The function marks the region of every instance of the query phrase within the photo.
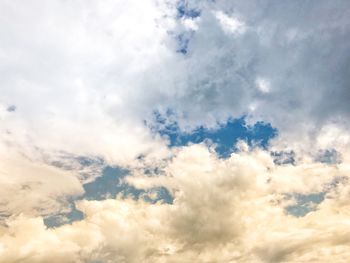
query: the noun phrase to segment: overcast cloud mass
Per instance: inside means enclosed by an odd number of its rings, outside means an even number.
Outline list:
[[[0,0],[0,262],[9,263],[59,262],[86,263],[174,263],[197,262],[202,263],[349,262],[350,250],[350,2],[345,0],[264,0],[71,0]]]

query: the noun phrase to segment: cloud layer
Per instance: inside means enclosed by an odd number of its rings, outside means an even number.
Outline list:
[[[111,0],[37,1],[2,0],[0,7],[0,262],[263,262],[346,262],[349,257],[349,189],[350,103],[349,75],[350,4],[346,1],[242,1],[205,1]],[[157,129],[157,114],[164,117],[164,124],[176,125],[178,136],[197,136],[199,127],[212,133],[224,123],[241,118],[253,125],[260,120],[278,131],[268,145],[269,136],[265,138],[264,149],[239,142],[232,156],[217,156],[211,141],[186,146],[176,145]],[[130,171],[123,182],[141,190],[151,200],[158,200],[156,187],[165,187],[173,197],[173,203],[147,202],[141,198],[124,197],[102,200],[84,200],[84,184],[94,182],[105,166],[118,166]],[[42,220],[48,216],[69,212],[73,204],[84,213],[84,219],[54,228],[47,228]],[[301,196],[305,199],[306,215],[298,217],[290,213],[290,207],[298,208]],[[312,197],[317,195],[325,198],[316,202]]]
[[[320,163],[306,163],[298,166],[288,165],[281,166],[275,165],[269,153],[258,149],[248,151],[243,144],[239,153],[234,154],[228,159],[219,159],[205,145],[196,145],[183,148],[167,166],[163,176],[151,177],[141,175],[128,177],[129,182],[144,189],[158,185],[167,187],[174,197],[173,204],[158,203],[154,204],[119,197],[103,201],[81,201],[76,205],[87,215],[84,220],[52,229],[46,229],[41,218],[22,215],[8,220],[7,226],[2,228],[0,260],[4,262],[99,262],[287,262],[346,262],[349,255],[349,236],[348,202],[350,169],[348,165],[328,165]],[[305,217],[297,218],[288,214],[284,209],[294,201],[283,194],[289,192],[306,193],[323,191],[327,193],[324,201]]]
[[[0,115],[2,122],[2,135],[10,133],[13,140],[22,147],[32,145],[48,152],[63,151],[77,155],[98,155],[112,163],[125,165],[138,155],[153,152],[158,157],[166,152],[160,141],[153,137],[143,124],[143,120],[150,120],[153,110],[165,111],[171,109],[176,113],[181,129],[190,130],[199,125],[213,127],[231,117],[238,118],[246,114],[254,123],[257,119],[269,122],[280,131],[281,136],[292,138],[301,133],[311,137],[323,126],[335,123],[338,128],[347,130],[349,125],[348,90],[348,38],[349,34],[348,5],[345,1],[309,3],[298,1],[288,1],[282,4],[275,1],[249,1],[223,1],[209,2],[186,1],[174,2],[146,0],[141,4],[137,1],[128,1],[127,5],[121,1],[89,2],[75,1],[68,3],[59,0],[44,4],[39,1],[30,1],[25,3],[2,1],[1,6],[2,13],[1,34],[1,82]],[[176,52],[181,44],[187,53]]]

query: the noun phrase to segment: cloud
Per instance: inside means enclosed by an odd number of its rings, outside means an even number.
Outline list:
[[[243,34],[245,31],[245,27],[244,23],[240,21],[236,18],[227,16],[226,14],[221,11],[217,11],[215,14],[216,17],[219,21],[221,25],[223,30],[227,33],[236,34]]]
[[[129,183],[144,188],[160,185],[164,186],[174,195],[173,205],[160,202],[154,204],[119,197],[102,201],[78,201],[77,206],[85,215],[85,219],[52,229],[46,229],[40,217],[28,217],[22,216],[9,218],[1,231],[0,242],[1,246],[0,259],[5,262],[45,262],[49,261],[58,262],[63,259],[68,262],[187,262],[195,260],[199,262],[316,262],[327,262],[331,259],[337,262],[346,262],[349,248],[347,211],[349,207],[346,200],[350,188],[348,183],[349,171],[346,165],[306,164],[297,166],[287,165],[275,165],[269,153],[258,149],[252,150],[246,149],[233,155],[228,159],[218,159],[216,155],[203,145],[194,145],[180,149],[173,160],[166,166],[165,174],[157,177],[137,176],[129,176]],[[287,214],[285,209],[289,203],[282,194],[286,192],[313,192],[324,188],[340,176],[344,178],[327,190],[324,201],[319,204],[315,210],[303,217],[295,217]]]
[[[200,21],[197,29],[188,43],[188,54],[182,61],[165,64],[173,69],[174,85],[169,80],[169,74],[165,74],[167,79],[158,79],[164,86],[166,82],[168,89],[174,92],[176,100],[168,99],[167,103],[183,114],[181,121],[183,127],[201,125],[214,126],[215,122],[224,120],[229,116],[241,116],[247,114],[254,121],[262,119],[269,122],[287,137],[301,132],[307,136],[317,131],[323,126],[333,123],[349,129],[347,72],[349,68],[347,56],[349,48],[347,39],[349,38],[348,3],[322,1],[315,4],[304,4],[299,1],[291,1],[281,4],[274,1],[252,1],[248,3],[244,1],[217,1],[213,3],[197,3],[197,8],[201,9]],[[233,37],[222,30],[222,23],[228,19],[226,14],[232,14],[245,24],[246,31]],[[179,63],[184,64],[180,68],[175,66]],[[254,104],[253,111],[248,108]],[[217,19],[218,13],[222,19]]]
[[[141,6],[138,1],[129,1],[127,5],[120,1],[106,1],[102,3],[95,1],[87,3],[76,1],[69,3],[58,1],[43,4],[35,0],[24,3],[16,2],[2,2],[0,7],[3,20],[0,30],[1,42],[0,48],[1,58],[0,66],[4,71],[0,79],[2,89],[0,101],[1,120],[2,124],[1,136],[7,136],[1,140],[9,140],[20,148],[27,147],[29,156],[35,154],[35,148],[55,157],[57,151],[74,155],[100,157],[111,163],[126,164],[141,153],[161,153],[166,151],[159,139],[153,137],[142,122],[146,115],[140,114],[144,109],[142,103],[139,109],[136,102],[141,96],[139,87],[143,74],[149,68],[160,63],[169,52],[163,43],[167,35],[166,19],[161,19],[166,11],[161,5],[153,1],[144,1]],[[5,111],[15,105],[19,108],[14,112]],[[29,149],[28,145],[34,146]]]
[[[0,116],[3,123],[1,133],[11,134],[10,138],[22,147],[35,146],[28,150],[31,156],[37,147],[51,156],[60,151],[79,156],[98,156],[115,165],[129,165],[138,155],[150,155],[156,158],[167,156],[168,152],[161,139],[153,136],[144,124],[144,120],[150,120],[154,111],[171,109],[177,113],[178,122],[182,130],[191,130],[199,126],[214,127],[232,117],[248,116],[252,123],[262,120],[277,128],[284,140],[293,143],[301,132],[305,137],[311,137],[325,126],[333,124],[347,132],[349,127],[347,81],[348,71],[348,4],[343,1],[335,2],[321,1],[315,4],[292,1],[281,4],[273,1],[259,2],[200,1],[163,2],[148,0],[141,4],[137,1],[128,1],[127,5],[119,1],[66,2],[57,0],[46,4],[33,0],[24,4],[15,1],[1,3],[2,17],[0,54],[2,58],[0,66],[6,73],[1,75],[2,91],[0,101]],[[12,105],[16,105],[16,112],[5,111]],[[227,34],[231,30],[237,33]]]
[[[26,214],[27,216],[48,215],[54,213],[64,212],[70,210],[68,199],[83,194],[83,189],[79,181],[74,173],[66,171],[50,166],[46,164],[32,161],[22,156],[18,156],[16,152],[0,149],[1,154],[0,175],[0,183],[1,187],[0,200],[0,220],[2,221],[6,218],[21,214]]]
[[[13,1],[0,1],[0,123],[0,262],[217,262],[346,262],[349,257],[348,221],[349,171],[349,104],[349,4],[345,1],[227,1],[96,1]],[[167,140],[150,129],[155,113],[171,111],[181,133],[191,132],[198,127],[210,130],[233,118],[245,117],[252,125],[261,120],[277,129],[278,135],[265,150],[251,149],[242,142],[229,159],[218,158],[213,150],[201,145],[167,148]],[[118,165],[134,173],[122,179],[143,190],[164,187],[172,194],[173,204],[153,203],[120,197],[104,200],[81,200],[75,204],[86,215],[83,220],[47,230],[42,217],[68,211],[68,199],[84,195],[82,185],[94,180],[106,165]],[[314,205],[306,215],[298,218],[288,213],[288,207],[299,204],[289,196],[307,196],[324,194],[324,201]],[[158,168],[158,176],[147,176],[141,171],[148,167]],[[336,153],[334,157],[320,156],[320,153]],[[90,166],[80,160],[93,160]]]
[[[269,81],[263,78],[260,77],[256,79],[256,83],[257,87],[261,92],[266,93],[270,92],[270,88],[271,89]]]

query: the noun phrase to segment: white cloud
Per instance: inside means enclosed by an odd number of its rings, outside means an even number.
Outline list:
[[[216,18],[219,20],[220,24],[225,32],[231,34],[242,34],[245,32],[246,28],[244,23],[238,19],[234,17],[231,17],[227,15],[221,11],[216,11],[215,14]]]
[[[2,220],[6,217],[22,214],[23,213],[29,216],[44,215],[49,215],[49,214],[69,211],[70,209],[67,198],[78,196],[83,194],[83,189],[75,174],[41,163],[33,161],[19,155],[15,152],[5,148],[0,150],[1,155],[0,170],[0,183],[1,187],[0,198],[0,215]]]
[[[15,105],[18,109],[12,113],[1,114],[1,136],[27,149],[29,144],[51,154],[56,151],[62,151],[77,155],[99,156],[106,159],[109,163],[126,164],[141,153],[158,152],[166,151],[159,139],[154,139],[142,122],[152,111],[144,113],[149,104],[137,106],[145,87],[139,88],[145,71],[161,62],[169,53],[164,43],[167,36],[167,19],[162,17],[167,11],[159,4],[151,0],[141,4],[137,1],[128,1],[127,5],[122,1],[92,1],[88,2],[80,1],[67,2],[59,1],[44,3],[40,1],[16,2],[2,2],[0,7],[3,20],[0,27],[1,44],[0,49],[4,55],[0,65],[5,71],[1,76],[1,89],[0,106],[5,109],[10,105]]]
[[[268,80],[264,78],[258,77],[256,80],[256,84],[258,89],[263,93],[269,93],[271,89],[271,85],[269,81]]]
[[[199,25],[198,25],[200,18],[184,18],[186,19],[182,19],[182,24],[184,25],[185,29],[189,30],[193,30],[194,31],[198,30]]]

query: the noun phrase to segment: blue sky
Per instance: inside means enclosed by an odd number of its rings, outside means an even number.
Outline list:
[[[178,146],[182,146],[190,144],[201,143],[205,141],[209,141],[215,144],[215,149],[219,156],[228,158],[235,149],[236,143],[240,140],[246,141],[249,145],[253,146],[267,147],[269,140],[277,135],[277,130],[273,128],[269,123],[258,122],[253,125],[247,125],[244,117],[237,119],[229,119],[225,124],[218,124],[218,127],[213,129],[199,127],[190,133],[182,132],[176,123],[166,124],[162,121],[162,116],[157,115],[157,120],[160,124],[164,124],[166,125],[162,129],[158,131],[160,135],[166,137],[170,143],[170,147]]]

